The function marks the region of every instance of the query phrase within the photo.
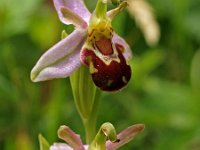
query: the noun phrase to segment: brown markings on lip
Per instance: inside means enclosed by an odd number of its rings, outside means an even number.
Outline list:
[[[122,88],[127,85],[131,77],[131,69],[129,65],[127,65],[126,61],[122,53],[121,48],[117,43],[116,45],[117,51],[120,62],[113,61],[108,65],[98,57],[97,57],[93,51],[88,49],[84,49],[82,55],[81,59],[84,64],[89,65],[89,63],[87,59],[85,58],[90,58],[91,63],[93,63],[93,67],[98,71],[91,73],[92,77],[93,80],[96,86],[105,91],[116,91]]]
[[[91,33],[88,34],[88,35],[90,38],[95,30],[93,29]]]
[[[109,39],[104,36],[101,36],[99,40],[95,42],[98,49],[103,55],[109,55],[113,54],[113,50],[112,46],[111,39]]]

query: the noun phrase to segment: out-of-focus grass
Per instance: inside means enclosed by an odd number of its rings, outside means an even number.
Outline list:
[[[140,30],[135,26],[135,22],[126,11],[119,15],[113,23],[115,30],[128,41],[132,48],[134,53],[133,60],[129,63],[132,65],[133,75],[130,83],[125,89],[118,93],[104,93],[99,112],[98,127],[104,122],[109,121],[113,123],[119,131],[128,126],[137,123],[144,123],[146,127],[145,131],[133,141],[121,149],[133,150],[131,149],[165,150],[169,149],[174,150],[198,150],[200,146],[200,122],[199,118],[200,112],[200,84],[199,80],[200,74],[199,54],[200,38],[200,5],[198,0],[167,0],[163,1],[157,0],[149,0],[153,7],[161,29],[161,39],[159,43],[156,47],[149,48],[146,44]],[[66,26],[61,24],[54,9],[52,1],[46,0],[22,0],[18,1],[10,0],[1,0],[0,3],[0,149],[5,150],[17,149],[24,150],[33,150],[39,148],[37,137],[38,133],[42,133],[50,143],[57,141],[57,130],[60,125],[65,124],[69,126],[84,138],[84,130],[74,105],[70,85],[68,79],[59,79],[52,81],[37,83],[31,83],[29,76],[32,68],[42,53],[55,43],[60,40],[60,34],[62,30],[72,31],[72,26]],[[95,1],[86,0],[90,10],[94,9]]]

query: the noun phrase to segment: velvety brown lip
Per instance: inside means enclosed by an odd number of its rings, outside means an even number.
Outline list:
[[[131,69],[129,65],[127,65],[126,61],[118,44],[116,44],[117,52],[118,52],[118,56],[120,60],[120,62],[114,61],[114,60],[108,65],[104,62],[98,57],[95,54],[92,50],[84,49],[83,51],[83,55],[85,58],[91,58],[90,60],[94,67],[96,71],[90,75],[92,75],[92,78],[96,86],[105,91],[116,91],[122,88],[127,84],[131,77]],[[86,62],[87,59],[85,60],[85,64],[89,65],[88,64],[88,62]]]

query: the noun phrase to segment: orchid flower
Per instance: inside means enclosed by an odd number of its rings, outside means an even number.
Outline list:
[[[142,124],[138,124],[131,126],[127,128],[122,131],[117,135],[116,134],[114,126],[110,123],[104,123],[101,127],[94,140],[90,145],[83,145],[82,141],[81,140],[80,135],[77,134],[73,131],[67,126],[64,125],[59,128],[58,133],[59,138],[60,138],[66,142],[68,144],[62,143],[54,143],[54,144],[50,146],[50,150],[115,150],[119,148],[124,145],[130,141],[144,129],[144,125]],[[108,137],[108,141],[107,139]]]
[[[114,91],[118,90],[122,88],[127,84],[130,79],[131,75],[131,69],[128,64],[128,60],[130,59],[132,54],[129,46],[124,39],[117,35],[114,31],[111,25],[112,19],[127,6],[127,2],[123,2],[119,4],[117,8],[114,9],[107,12],[107,0],[98,0],[96,8],[93,13],[89,12],[84,3],[83,0],[53,0],[58,15],[61,22],[67,25],[72,24],[75,26],[75,30],[70,34],[52,47],[48,51],[44,53],[34,67],[31,72],[31,80],[35,82],[49,80],[56,78],[65,78],[69,76],[78,68],[83,64],[89,67],[89,69],[92,79],[96,86],[105,91]]]

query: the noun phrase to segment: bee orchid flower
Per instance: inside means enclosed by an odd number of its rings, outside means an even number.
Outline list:
[[[83,145],[80,135],[77,134],[71,129],[67,126],[64,125],[59,128],[58,133],[58,137],[66,142],[67,143],[54,143],[54,144],[50,146],[50,150],[116,150],[118,149],[132,140],[141,132],[144,130],[144,126],[143,124],[139,124],[133,125],[125,129],[118,134],[117,135],[114,127],[111,123],[107,122],[102,125],[100,129],[92,143],[89,145]]]
[[[88,67],[93,80],[96,86],[105,91],[114,91],[118,90],[122,88],[127,84],[130,79],[131,75],[131,69],[128,64],[128,60],[130,59],[132,54],[129,46],[124,39],[117,35],[114,31],[111,24],[112,19],[127,6],[127,2],[123,2],[119,4],[116,8],[107,12],[107,0],[98,0],[97,5],[93,13],[90,13],[82,0],[53,0],[58,15],[61,22],[67,25],[72,24],[75,26],[75,30],[70,34],[52,47],[46,52],[44,53],[34,67],[31,72],[31,80],[35,82],[49,80],[56,78],[65,78],[69,76],[78,68],[83,64]]]

